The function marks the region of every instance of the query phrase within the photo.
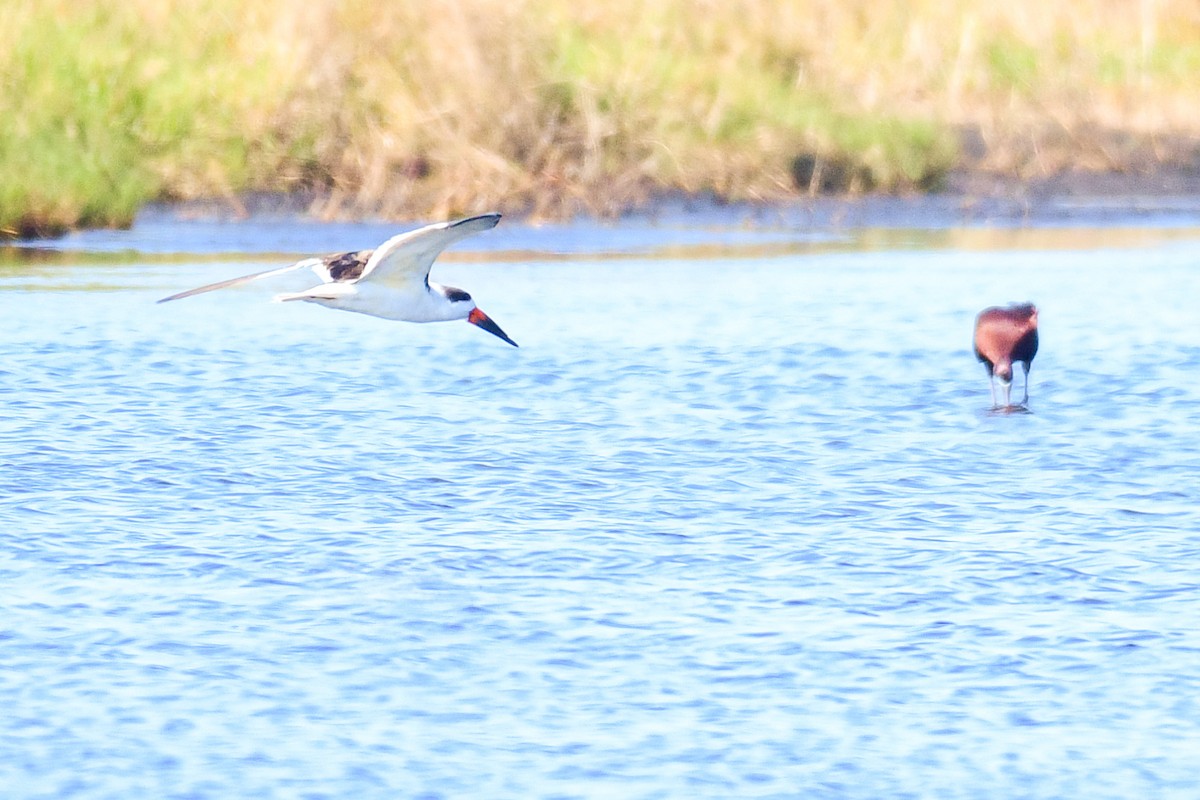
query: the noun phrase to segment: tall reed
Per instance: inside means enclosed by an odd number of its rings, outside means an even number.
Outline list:
[[[316,214],[438,217],[492,207],[551,215],[581,211],[613,213],[666,191],[705,192],[725,199],[776,199],[820,189],[926,189],[967,158],[977,167],[1024,177],[1069,168],[1122,169],[1138,154],[1169,161],[1195,158],[1190,143],[1200,130],[1193,89],[1200,64],[1200,6],[1189,0],[1011,0],[999,5],[966,0],[615,0],[587,5],[565,0],[436,0],[396,3],[326,0],[16,0],[0,29],[0,227],[4,235],[51,232],[78,225],[123,225],[146,200],[218,196],[236,204],[242,192],[310,190]],[[977,131],[978,152],[957,147],[962,130]]]

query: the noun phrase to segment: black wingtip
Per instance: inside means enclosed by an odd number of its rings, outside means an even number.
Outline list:
[[[448,227],[457,227],[463,225],[473,225],[482,230],[495,227],[503,215],[498,212],[490,212],[483,214],[464,218],[450,223]]]

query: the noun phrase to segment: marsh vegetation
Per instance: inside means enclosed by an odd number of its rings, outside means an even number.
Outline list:
[[[0,230],[4,235],[45,234],[80,225],[124,225],[147,200],[223,197],[235,206],[247,191],[305,193],[317,215],[440,216],[492,208],[550,216],[576,212],[613,213],[667,192],[706,193],[723,200],[779,199],[817,191],[924,190],[938,187],[949,170],[962,165],[1020,178],[1070,168],[1121,171],[1143,161],[1188,162],[1199,125],[1193,83],[1200,65],[1200,8],[1185,0],[1013,0],[999,5],[962,0],[808,0],[794,4],[756,0],[576,3],[569,0],[454,0],[408,3],[318,0],[126,0],[45,0],[9,8],[0,42]]]

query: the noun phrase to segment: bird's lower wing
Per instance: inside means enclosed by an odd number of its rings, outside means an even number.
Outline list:
[[[163,303],[221,289],[228,288],[252,282],[257,280],[287,273],[296,270],[304,268],[312,269],[320,275],[319,268],[322,263],[320,259],[313,259],[309,258],[285,267],[268,270],[225,280],[191,289],[160,299],[157,303]]]
[[[412,283],[422,284],[426,282],[432,263],[445,248],[469,235],[495,227],[501,217],[500,213],[491,213],[449,222],[437,223],[393,237],[376,249],[368,261],[359,280],[371,280],[397,285]]]

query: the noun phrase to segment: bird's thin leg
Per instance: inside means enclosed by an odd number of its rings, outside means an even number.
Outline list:
[[[995,379],[993,375],[989,374],[989,389],[990,389],[992,405],[993,409],[997,408],[995,385]]]
[[[1027,364],[1023,364],[1024,376],[1024,395],[1022,404],[1027,406],[1029,397],[1028,392],[1028,383],[1029,367]]]
[[[1004,384],[1004,390],[1005,408],[1011,406],[1011,381]]]

